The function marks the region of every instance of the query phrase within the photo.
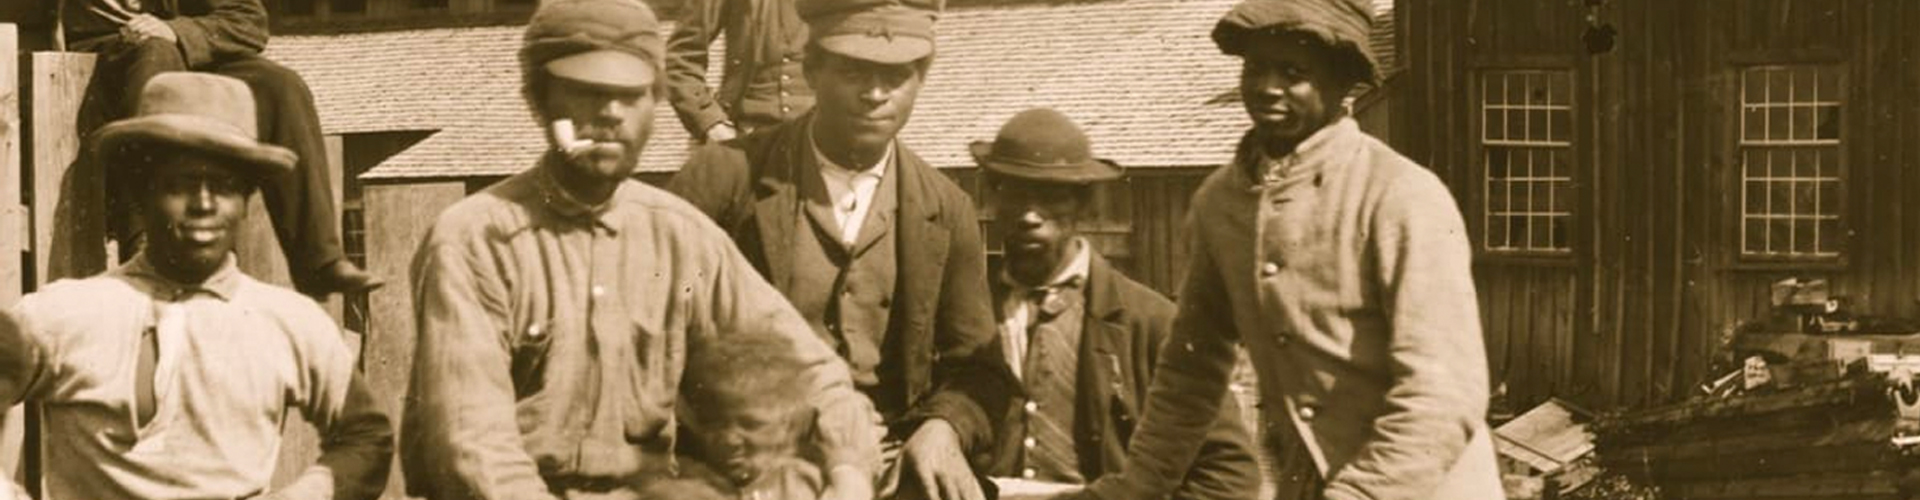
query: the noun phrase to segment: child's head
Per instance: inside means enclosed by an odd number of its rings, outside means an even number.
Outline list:
[[[773,460],[794,456],[808,413],[803,366],[794,356],[793,348],[786,339],[769,334],[742,334],[723,336],[691,350],[684,391],[692,419],[687,425],[699,441],[704,460],[736,484],[744,485],[755,479]]]

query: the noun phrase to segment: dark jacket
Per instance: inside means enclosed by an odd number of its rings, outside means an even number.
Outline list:
[[[969,454],[977,453],[994,440],[989,415],[1002,415],[1017,390],[1005,364],[992,347],[996,332],[986,279],[985,255],[973,202],[960,188],[904,146],[899,146],[895,163],[887,175],[898,175],[897,278],[882,354],[879,389],[872,393],[882,410],[897,404],[906,409],[888,422],[895,432],[909,431],[925,418],[941,418],[952,424]],[[808,168],[814,154],[807,116],[731,141],[699,147],[667,187],[695,205],[726,229],[755,268],[785,294],[792,284],[792,252],[799,213],[797,175],[818,175]]]
[[[1104,258],[1093,254],[1087,276],[1085,319],[1079,348],[1074,437],[1081,474],[1089,480],[1121,470],[1135,424],[1139,419],[1157,362],[1177,308],[1164,296],[1114,270]],[[1171,497],[1180,499],[1249,499],[1259,492],[1261,477],[1238,405],[1230,394],[1222,403],[1217,420],[1181,485]],[[1001,439],[989,464],[989,476],[1013,477],[1021,445],[1018,439]],[[1011,428],[1021,416],[1018,407],[1003,415],[1001,429]]]
[[[795,11],[792,0],[692,0],[668,41],[665,74],[669,101],[683,124],[694,137],[704,138],[707,129],[719,122],[733,120],[737,125],[780,122],[809,111],[815,98],[802,73],[808,28]],[[706,76],[709,69],[709,47],[724,31],[727,39],[719,89],[710,89]]]
[[[268,14],[260,0],[145,0],[142,10],[166,21],[175,32],[188,68],[201,69],[211,64],[259,54],[266,46],[268,39]],[[70,39],[78,41],[110,35],[117,36],[121,22],[98,15],[89,9],[86,0],[55,0],[65,2],[64,17]],[[123,6],[127,0],[106,0]]]

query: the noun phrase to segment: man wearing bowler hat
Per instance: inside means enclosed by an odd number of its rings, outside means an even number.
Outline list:
[[[812,112],[737,140],[698,148],[668,186],[726,228],[754,266],[791,300],[814,329],[850,363],[856,385],[875,401],[890,442],[901,452],[881,483],[882,494],[904,476],[903,492],[950,499],[978,499],[982,489],[966,458],[984,453],[994,438],[993,418],[1005,410],[1016,389],[1002,359],[989,347],[995,336],[981,240],[973,203],[961,189],[898,141],[934,56],[934,29],[939,0],[797,0],[796,9],[810,27],[805,74],[817,97]]]
[[[1237,343],[1247,346],[1259,380],[1263,415],[1282,499],[1477,500],[1503,497],[1485,416],[1490,386],[1471,270],[1472,255],[1458,206],[1437,176],[1360,130],[1341,104],[1355,86],[1378,79],[1369,47],[1370,3],[1364,0],[1242,0],[1218,22],[1211,34],[1223,52],[1242,58],[1240,94],[1252,122],[1232,162],[1211,174],[1195,194],[1188,223],[1195,243],[1175,324],[1123,473],[1102,478],[1087,490],[1100,499],[1150,498],[1170,489],[1189,467],[1226,387]]]
[[[548,133],[549,149],[534,166],[453,205],[438,218],[416,254],[413,266],[418,340],[401,433],[401,457],[409,493],[433,499],[630,499],[639,497],[644,478],[674,470],[673,454],[682,438],[675,423],[687,360],[736,334],[765,332],[787,338],[811,419],[803,426],[813,437],[804,453],[826,474],[825,499],[870,499],[879,440],[868,422],[873,406],[852,386],[846,367],[705,215],[673,195],[631,179],[654,116],[663,49],[658,21],[650,8],[636,0],[555,0],[541,5],[527,25],[521,58],[527,104]]]
[[[1038,108],[1019,113],[1002,127],[994,140],[972,143],[972,153],[986,175],[988,205],[1005,250],[1001,274],[992,285],[998,309],[1000,351],[1026,390],[1002,421],[988,474],[1059,484],[1082,484],[1124,466],[1125,451],[1175,311],[1173,302],[1116,271],[1079,232],[1080,224],[1096,217],[1096,186],[1121,178],[1121,167],[1093,156],[1086,135],[1068,118],[1052,109]],[[1260,476],[1237,405],[1230,398],[1224,402],[1196,460],[1173,496],[1184,499],[1246,499],[1259,490]]]
[[[136,116],[106,125],[93,136],[96,154],[139,196],[134,208],[148,229],[147,246],[125,265],[87,279],[58,281],[22,299],[11,314],[0,314],[0,407],[30,401],[42,407],[43,498],[126,499],[187,498],[374,499],[382,493],[390,467],[393,437],[390,422],[368,390],[344,334],[312,298],[258,281],[241,272],[232,251],[250,196],[264,180],[296,168],[293,151],[257,141],[253,96],[244,81],[212,74],[172,72],[157,75],[146,84]],[[291,484],[270,489],[279,455],[282,427],[289,411],[298,411],[322,436],[322,456]]]

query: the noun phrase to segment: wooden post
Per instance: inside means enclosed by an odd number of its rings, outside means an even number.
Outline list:
[[[17,25],[0,23],[0,308],[10,308],[22,295],[25,243],[28,239],[27,211],[21,206],[22,180],[21,163],[23,158],[19,145],[19,88],[18,67],[20,63]],[[0,477],[16,477],[21,459],[25,415],[22,406],[15,405],[0,417]]]
[[[35,282],[44,283],[63,278],[80,278],[106,269],[104,176],[99,162],[81,161],[82,139],[78,132],[82,105],[93,70],[95,56],[91,54],[36,52],[31,57],[30,115],[29,120],[32,141],[26,147],[32,166],[34,258]]]
[[[416,339],[412,290],[408,285],[411,263],[415,252],[441,211],[466,196],[466,185],[458,180],[444,182],[365,185],[362,197],[366,224],[366,252],[369,271],[387,277],[391,284],[375,291],[369,297],[369,329],[361,363],[371,389],[398,426],[409,381]],[[384,498],[405,497],[397,461]]]

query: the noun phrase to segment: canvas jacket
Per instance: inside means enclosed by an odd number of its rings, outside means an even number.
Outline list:
[[[1293,154],[1264,166],[1253,142],[1244,139],[1234,162],[1210,174],[1196,194],[1189,222],[1195,245],[1174,329],[1151,392],[1145,422],[1134,438],[1127,473],[1090,488],[1101,498],[1138,498],[1166,488],[1192,460],[1229,380],[1236,339],[1248,347],[1260,382],[1263,421],[1275,439],[1295,439],[1304,444],[1326,485],[1324,499],[1477,500],[1503,498],[1485,417],[1490,383],[1471,273],[1471,251],[1458,207],[1438,177],[1361,132],[1352,119],[1342,119],[1302,142]]]
[[[749,330],[784,336],[793,342],[795,355],[805,367],[817,438],[808,451],[828,470],[846,464],[870,471],[878,463],[878,438],[872,430],[870,402],[852,387],[846,366],[811,330],[786,301],[748,266],[747,262],[707,218],[670,194],[631,180],[622,183],[609,201],[596,208],[573,203],[544,174],[545,164],[510,178],[449,207],[438,219],[416,255],[413,268],[418,340],[401,434],[401,458],[409,493],[433,499],[549,499],[552,491],[620,484],[654,466],[647,457],[669,456],[676,447],[675,408],[688,350]]]
[[[994,439],[989,415],[1001,415],[1018,389],[993,343],[997,333],[985,276],[985,255],[973,201],[956,185],[903,145],[898,147],[889,175],[898,175],[897,277],[882,357],[895,368],[883,363],[878,397],[899,398],[906,410],[899,415],[888,415],[893,432],[909,431],[926,418],[944,418],[958,432],[963,448],[978,454]],[[793,271],[791,250],[801,214],[797,175],[815,175],[807,115],[733,141],[699,147],[669,185],[669,189],[687,199],[727,230],[755,268],[783,292],[788,289]]]

